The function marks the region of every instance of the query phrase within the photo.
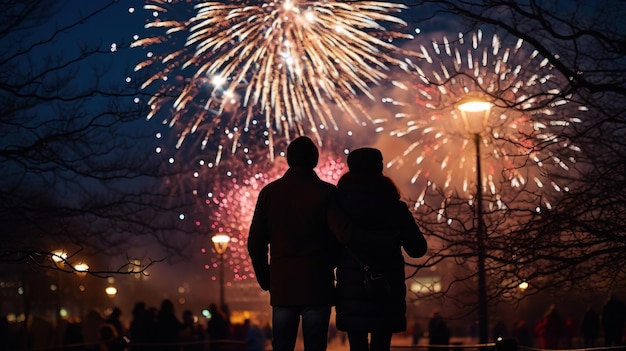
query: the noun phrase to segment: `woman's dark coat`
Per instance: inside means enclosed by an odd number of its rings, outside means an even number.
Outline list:
[[[336,326],[341,331],[376,331],[401,332],[406,330],[406,303],[405,266],[402,247],[410,257],[421,257],[426,253],[427,243],[406,204],[400,199],[396,189],[391,180],[381,175],[359,176],[347,173],[338,184],[337,197],[328,212],[328,218],[331,228],[341,243],[348,247],[340,254],[337,270]],[[364,288],[364,271],[360,261],[365,263],[378,273],[382,273],[389,284],[390,290],[388,298],[375,298],[370,296]]]

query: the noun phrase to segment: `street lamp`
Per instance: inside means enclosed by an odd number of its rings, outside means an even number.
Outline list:
[[[67,252],[62,249],[58,249],[60,250],[53,251],[51,254],[51,258],[55,265],[56,266],[63,265],[67,259]]]
[[[227,234],[215,234],[211,239],[214,245],[216,251],[219,256],[220,262],[220,306],[223,311],[225,306],[224,301],[224,255],[227,249],[230,238]]]
[[[116,296],[118,291],[117,288],[111,285],[105,288],[105,293],[108,297],[112,299]]]
[[[86,263],[83,262],[76,264],[74,267],[75,270],[77,275],[81,278],[83,278],[87,275],[89,268],[89,267]]]
[[[491,103],[479,96],[469,95],[457,103],[457,108],[460,112],[464,122],[466,131],[471,135],[474,142],[475,150],[476,174],[475,213],[476,229],[477,251],[478,285],[478,307],[479,343],[486,343],[488,338],[488,310],[485,265],[485,227],[483,218],[481,158],[480,147],[483,132],[487,123],[491,107]]]

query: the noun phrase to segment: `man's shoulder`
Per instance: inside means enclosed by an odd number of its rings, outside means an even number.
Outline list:
[[[291,182],[302,183],[316,184],[321,187],[325,187],[334,189],[336,186],[328,182],[321,179],[316,172],[312,170],[290,169],[283,176],[268,184],[269,185],[273,183],[277,184],[286,183],[293,183]]]
[[[330,183],[320,179],[311,178],[307,179],[287,178],[284,177],[267,184],[264,188],[265,189],[279,188],[292,189],[295,187],[299,188],[304,187],[311,189],[317,189],[321,191],[327,192],[336,191],[336,186]]]

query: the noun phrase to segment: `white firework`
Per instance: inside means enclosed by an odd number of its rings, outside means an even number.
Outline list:
[[[564,135],[572,124],[579,123],[585,110],[585,106],[576,106],[558,90],[563,78],[554,74],[547,59],[540,57],[535,50],[527,50],[522,39],[505,40],[496,34],[486,38],[480,30],[467,36],[460,34],[452,40],[445,37],[427,44],[418,44],[424,59],[410,65],[414,75],[410,80],[404,75],[393,82],[394,88],[385,92],[383,102],[394,115],[377,121],[379,132],[387,132],[389,136],[400,138],[407,145],[387,163],[387,167],[408,170],[411,183],[424,186],[416,197],[418,206],[423,203],[429,189],[440,189],[446,199],[461,191],[471,200],[475,191],[476,166],[474,144],[464,125],[461,114],[455,106],[460,100],[469,95],[479,93],[489,98],[493,104],[480,137],[482,173],[482,189],[496,207],[503,208],[507,205],[501,196],[503,187],[523,188],[538,195],[546,186],[555,191],[568,191],[567,185],[552,179],[549,175],[568,171],[580,149]],[[542,196],[542,205],[551,208],[549,198]]]
[[[355,98],[363,95],[373,97],[369,88],[387,78],[388,70],[393,66],[407,67],[403,60],[396,58],[395,54],[408,52],[399,50],[392,42],[396,38],[408,39],[412,36],[385,28],[393,26],[404,27],[405,23],[394,15],[406,7],[400,4],[376,1],[306,1],[302,0],[250,1],[205,1],[149,0],[144,7],[154,16],[145,28],[156,31],[154,35],[136,39],[132,46],[148,48],[146,60],[137,65],[136,71],[149,72],[142,88],[152,91],[150,119],[161,111],[170,125],[181,123],[185,126],[179,136],[179,146],[189,134],[203,131],[205,148],[217,145],[230,150],[237,144],[238,136],[252,128],[264,128],[271,131],[266,140],[268,149],[273,159],[273,139],[276,132],[289,139],[291,135],[312,135],[321,144],[320,129],[339,130],[344,121],[336,119],[338,114],[349,116],[357,123],[362,115]]]

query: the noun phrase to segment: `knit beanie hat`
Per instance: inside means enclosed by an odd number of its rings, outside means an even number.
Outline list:
[[[292,141],[287,148],[287,162],[290,167],[303,167],[311,169],[315,168],[318,162],[319,154],[317,147],[311,139],[305,136],[300,136]]]
[[[383,166],[383,156],[379,149],[365,147],[367,148],[362,148],[356,149],[349,153],[347,160],[348,167],[350,172],[355,174],[368,175],[382,174]]]

